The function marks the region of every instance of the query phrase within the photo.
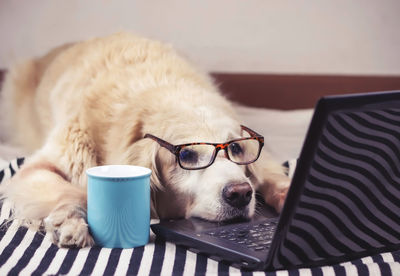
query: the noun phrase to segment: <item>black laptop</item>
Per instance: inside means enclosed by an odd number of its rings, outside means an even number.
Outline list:
[[[258,210],[257,215],[252,220],[233,223],[214,223],[195,218],[184,220],[165,220],[151,226],[156,235],[168,241],[185,246],[194,251],[204,253],[215,259],[222,260],[243,268],[252,269],[274,270],[325,265],[348,261],[365,256],[400,249],[400,91],[392,91],[351,95],[323,97],[317,104],[297,165],[283,211],[279,217],[272,209],[265,206]]]

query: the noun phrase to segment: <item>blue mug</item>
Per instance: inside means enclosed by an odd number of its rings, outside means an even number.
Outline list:
[[[109,165],[89,168],[86,172],[88,177],[87,194],[87,207],[88,223],[90,231],[97,245],[108,248],[131,248],[144,245],[148,243],[150,231],[150,180],[151,170],[143,167],[126,165]]]

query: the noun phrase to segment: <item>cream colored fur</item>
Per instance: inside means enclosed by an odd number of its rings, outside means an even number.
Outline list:
[[[8,74],[2,91],[1,110],[8,140],[32,153],[23,167],[12,180],[1,188],[1,195],[13,202],[15,216],[25,222],[43,226],[54,235],[54,242],[61,246],[85,246],[94,244],[86,224],[86,181],[85,170],[90,167],[105,164],[133,164],[151,168],[153,172],[151,179],[152,191],[152,217],[184,217],[197,216],[212,220],[229,219],[229,211],[221,201],[221,191],[227,184],[247,182],[262,192],[267,202],[280,211],[289,183],[282,170],[264,151],[258,161],[248,166],[239,166],[227,160],[221,152],[213,165],[203,170],[189,171],[181,169],[176,163],[174,156],[151,139],[143,139],[144,134],[150,133],[174,144],[193,142],[224,142],[230,139],[241,137],[240,124],[231,105],[219,92],[208,75],[198,70],[174,51],[170,46],[125,33],[120,33],[106,37],[94,39],[57,48],[44,57],[27,61],[14,69]],[[255,195],[244,212],[248,217],[254,213]]]

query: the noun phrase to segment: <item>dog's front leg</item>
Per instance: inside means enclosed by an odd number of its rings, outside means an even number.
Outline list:
[[[249,169],[252,174],[252,179],[256,184],[257,189],[263,197],[266,203],[275,208],[276,212],[281,212],[283,207],[290,184],[290,178],[287,177],[285,173],[285,168],[270,158],[267,152],[262,152],[259,159],[256,162],[249,165]]]
[[[61,247],[76,246],[82,247],[93,244],[93,241],[89,234],[86,221],[86,192],[82,187],[74,186],[66,179],[64,174],[53,164],[43,160],[27,163],[2,189],[2,195],[11,201],[13,205],[13,218],[19,220],[23,225],[32,226],[44,226],[45,230],[52,234],[53,242]]]
[[[52,234],[53,240],[58,246],[66,247],[75,246],[81,247],[93,245],[93,240],[89,233],[86,218],[86,180],[84,175],[86,168],[95,165],[96,159],[93,146],[86,132],[73,124],[67,126],[52,134],[43,148],[30,158],[26,162],[21,169],[0,191],[2,197],[10,200],[13,205],[13,217],[26,225],[44,226],[45,230]]]

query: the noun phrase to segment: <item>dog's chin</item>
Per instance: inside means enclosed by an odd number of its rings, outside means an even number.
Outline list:
[[[217,219],[219,221],[225,221],[223,222],[231,221],[244,220],[248,220],[253,216],[252,212],[250,212],[250,208],[248,206],[240,209],[236,208],[230,208],[232,207],[225,208],[218,214]]]
[[[214,222],[233,222],[250,220],[254,213],[255,212],[251,212],[249,207],[247,205],[247,207],[239,209],[238,208],[226,207],[220,209],[217,213],[212,215],[210,214],[206,216],[201,215],[199,216],[194,216],[205,220],[206,220]]]

